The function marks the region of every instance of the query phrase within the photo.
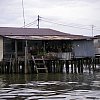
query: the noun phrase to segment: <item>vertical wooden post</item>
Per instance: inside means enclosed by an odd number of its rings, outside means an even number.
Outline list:
[[[86,60],[86,68],[88,68],[88,58],[86,58],[85,62]]]
[[[9,73],[13,72],[12,71],[12,55],[11,55],[9,63]]]
[[[54,59],[53,64],[53,71],[55,74],[56,71],[56,67],[55,69],[56,65],[56,61]]]
[[[27,74],[28,72],[28,67],[27,69],[28,65],[26,64],[28,64],[27,60],[28,52],[27,44],[27,40],[24,42],[26,43],[25,50],[25,69],[24,73]]]
[[[54,61],[52,61],[52,72],[54,72]]]
[[[56,74],[58,71],[58,63],[57,59],[55,64]]]
[[[15,65],[16,69],[15,67],[17,73],[18,71],[18,65],[17,60],[18,62],[17,58],[18,60],[18,55],[17,44],[17,40],[15,40]],[[14,67],[14,66],[13,65],[13,67]]]
[[[74,73],[77,73],[77,61],[78,60],[74,59]]]
[[[66,73],[66,61],[64,61],[63,66],[63,73]]]
[[[73,60],[71,60],[71,73],[73,73]]]
[[[3,59],[3,65],[4,75],[6,73],[6,69],[5,62]]]
[[[80,73],[80,60],[79,58],[77,62],[79,63],[77,63],[78,65],[77,64],[78,69],[78,73]]]
[[[66,60],[66,72],[69,73],[69,62],[70,61]]]
[[[81,73],[83,73],[83,60],[82,58],[80,63],[81,69]]]
[[[25,69],[25,74],[27,74],[27,47],[25,47],[25,68],[24,71]]]
[[[95,67],[95,61],[93,57],[92,60],[92,67],[94,73]]]
[[[45,46],[45,41],[43,41],[43,51],[44,55],[46,50],[45,49],[46,44]]]
[[[60,71],[62,74],[63,70],[64,61],[60,60],[59,64],[60,62]]]
[[[94,66],[96,70],[96,56],[94,59]]]
[[[55,74],[57,70],[56,61],[57,60],[54,60],[54,70]]]
[[[89,73],[91,73],[91,59],[89,57],[88,61]]]

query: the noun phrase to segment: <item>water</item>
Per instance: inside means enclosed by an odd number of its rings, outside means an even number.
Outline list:
[[[100,72],[90,73],[84,72],[84,74],[65,74],[67,73],[59,74],[34,74],[28,75],[30,74],[24,75],[15,74],[11,75],[0,75],[0,100],[100,100]]]

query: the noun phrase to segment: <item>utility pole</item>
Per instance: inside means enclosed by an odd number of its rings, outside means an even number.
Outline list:
[[[94,35],[94,25],[92,25],[92,38]]]
[[[38,20],[37,18],[38,22],[38,26],[37,24],[39,30],[40,25],[40,16],[38,14]]]
[[[27,44],[26,33],[25,36],[25,74],[27,74],[28,73],[27,68],[27,58],[28,54],[27,56],[28,52]],[[25,29],[25,15],[24,8],[24,4],[23,0],[22,0],[22,4],[23,14],[24,26]]]

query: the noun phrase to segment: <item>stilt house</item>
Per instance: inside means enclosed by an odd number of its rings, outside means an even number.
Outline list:
[[[55,30],[43,28],[38,29],[36,28],[23,28],[5,27],[0,27],[0,61],[6,58],[8,58],[8,59],[12,57],[17,59],[18,57],[26,55],[25,54],[25,48],[27,45],[27,54],[28,52],[29,56],[34,55],[43,55],[47,58],[50,59],[54,57],[60,59],[64,59],[69,60],[73,58],[79,58],[90,57],[94,57],[95,54],[93,53],[95,52],[94,48],[93,39],[90,37],[79,35],[75,35],[67,33],[61,32]]]
[[[95,52],[96,56],[100,56],[100,35],[97,35],[96,37],[95,35],[94,44],[96,51]]]

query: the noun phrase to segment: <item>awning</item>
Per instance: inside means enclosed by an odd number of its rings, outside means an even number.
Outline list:
[[[72,39],[65,36],[5,36],[5,37],[13,39],[19,39],[26,40],[24,39],[29,40],[72,40]]]

